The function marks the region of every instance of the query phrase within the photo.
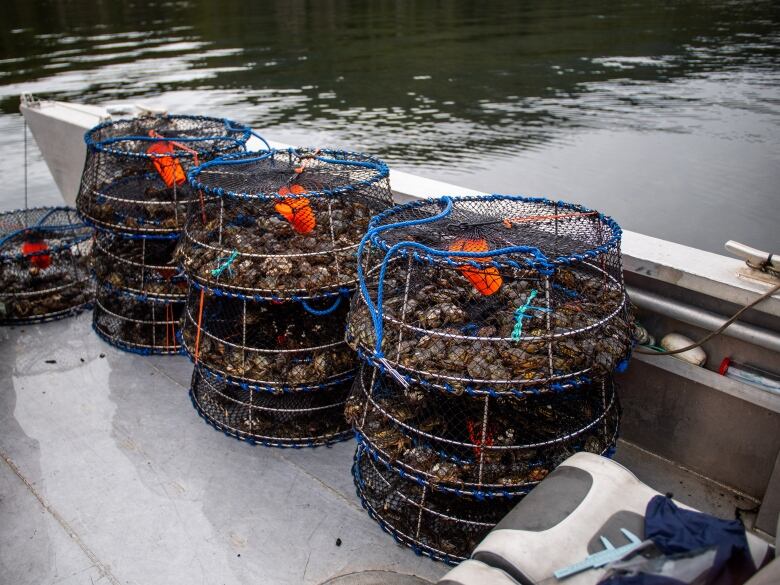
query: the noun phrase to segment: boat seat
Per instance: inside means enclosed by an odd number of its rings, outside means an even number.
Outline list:
[[[443,577],[439,585],[525,585],[561,583],[568,585],[593,585],[605,575],[605,569],[591,569],[558,581],[553,574],[556,570],[572,565],[605,548],[598,537],[606,536],[616,548],[628,543],[620,528],[628,529],[640,538],[644,537],[644,515],[648,501],[660,493],[643,483],[625,467],[605,457],[583,452],[571,456],[524,498],[478,545],[469,559]],[[762,567],[771,556],[771,546],[748,532],[748,542],[756,567]],[[679,507],[691,509],[675,501]]]
[[[518,585],[516,580],[500,569],[492,567],[479,561],[471,559],[459,563],[460,564],[448,572],[436,585]]]

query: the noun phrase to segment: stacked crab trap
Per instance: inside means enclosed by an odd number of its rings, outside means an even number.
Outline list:
[[[0,326],[50,321],[78,313],[91,303],[94,290],[89,270],[89,254],[92,230],[80,220],[75,210],[67,207],[43,207],[0,213]]]
[[[205,420],[228,435],[257,444],[280,447],[322,446],[347,437],[352,433],[342,414],[354,376],[357,358],[344,340],[349,296],[357,286],[356,250],[372,216],[388,208],[391,202],[387,166],[373,157],[341,151],[290,150],[225,157],[200,166],[190,174],[192,186],[202,197],[191,208],[177,253],[189,282],[189,294],[182,324],[182,346],[195,364],[191,390],[192,403]]]
[[[196,116],[166,115],[141,117],[104,123],[89,131],[84,138],[89,148],[77,202],[79,212],[86,222],[97,228],[93,251],[97,288],[93,318],[93,329],[107,342],[121,349],[143,354],[170,354],[179,352],[178,329],[187,294],[186,279],[174,260],[174,251],[191,205],[198,202],[198,196],[187,181],[187,170],[222,155],[243,151],[252,131],[229,120]]]
[[[612,373],[626,366],[631,347],[631,320],[621,272],[620,229],[612,219],[577,205],[521,197],[497,195],[417,201],[390,209],[373,219],[359,250],[360,293],[354,298],[346,337],[363,361],[345,410],[359,441],[352,470],[358,495],[371,516],[398,541],[436,559],[452,563],[461,561],[514,504],[570,454],[582,450],[611,455],[617,437],[619,410]]]

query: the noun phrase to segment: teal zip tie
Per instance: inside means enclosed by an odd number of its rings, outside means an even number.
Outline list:
[[[523,324],[523,319],[527,319],[533,317],[527,313],[527,311],[533,310],[543,312],[551,312],[550,308],[533,306],[531,303],[539,292],[535,289],[532,289],[528,297],[523,305],[515,310],[515,325],[511,335],[511,338],[515,341],[519,341],[522,334]]]
[[[227,270],[230,277],[234,276],[234,272],[231,266],[233,262],[238,256],[238,251],[234,249],[231,254],[227,257],[222,257],[218,258],[217,262],[222,262],[222,264],[215,269],[211,270],[211,274],[218,279],[225,270]]]

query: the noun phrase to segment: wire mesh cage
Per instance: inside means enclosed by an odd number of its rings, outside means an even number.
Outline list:
[[[92,251],[94,271],[97,279],[105,286],[120,291],[126,291],[142,297],[150,297],[173,300],[186,298],[187,286],[185,275],[174,259],[174,251],[178,241],[167,238],[127,238],[119,234],[97,231]]]
[[[218,290],[200,288],[193,284],[190,290],[182,327],[183,348],[195,363],[230,382],[261,391],[276,393],[303,391],[338,385],[346,379],[353,379],[357,358],[344,340],[344,332],[349,303],[339,297],[317,301],[255,301],[242,297],[227,296]]]
[[[517,501],[512,499],[494,500],[477,500],[460,498],[444,492],[437,492],[389,470],[380,462],[374,459],[360,442],[356,451],[352,472],[358,496],[371,517],[400,543],[410,547],[417,553],[454,565],[467,558],[475,547],[512,507]]]
[[[451,393],[520,395],[575,387],[624,367],[631,348],[631,317],[622,277],[620,247],[621,230],[612,219],[581,206],[538,198],[496,195],[419,201],[399,206],[375,217],[360,248],[361,293],[354,298],[348,333],[349,342],[367,358],[401,378]]]
[[[98,283],[93,315],[93,327],[97,334],[107,342],[120,349],[144,355],[157,354],[179,354],[180,346],[178,341],[180,320],[184,309],[184,301],[141,296]]]
[[[75,210],[67,207],[41,207],[0,213],[0,325],[10,325],[52,320],[76,313],[92,304],[94,289],[89,270],[89,258],[92,230],[79,219]]]
[[[330,444],[350,437],[352,433],[342,414],[352,380],[348,380],[314,391],[277,394],[255,389],[252,385],[233,384],[203,368],[195,366],[191,389],[191,398],[196,409],[203,418],[217,429],[230,436],[256,444],[274,447],[311,447]]]
[[[583,450],[610,456],[618,434],[619,409],[613,380],[607,379],[564,393],[541,393],[535,396],[461,396],[432,392],[418,385],[405,388],[391,377],[364,364],[357,377],[345,411],[365,449],[378,461],[397,473],[433,490],[481,499],[513,497],[527,492],[572,453]]]
[[[187,172],[199,164],[222,155],[243,151],[251,133],[250,129],[229,120],[199,116],[161,115],[111,121],[96,126],[86,134],[87,156],[77,201],[78,210],[87,221],[98,228],[134,234],[176,235],[184,225],[188,206],[199,198],[187,181]]]
[[[386,164],[372,157],[344,151],[291,149],[258,155],[249,153],[226,157],[201,165],[191,173],[192,185],[204,197],[191,207],[179,250],[179,257],[190,278],[204,286],[222,289],[255,298],[307,299],[356,287],[357,273],[355,251],[372,215],[388,208],[392,201]]]

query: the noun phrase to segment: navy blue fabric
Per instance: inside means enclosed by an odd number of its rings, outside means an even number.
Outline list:
[[[692,554],[694,556],[709,549],[716,549],[716,555],[705,581],[709,585],[738,585],[744,582],[757,571],[750,555],[744,527],[738,520],[724,520],[698,512],[680,509],[670,498],[659,495],[650,500],[646,509],[645,522],[645,540],[652,540],[658,550],[665,556]],[[616,573],[601,581],[601,585],[684,585],[683,581],[640,572],[632,575]]]
[[[703,513],[681,509],[669,498],[659,495],[650,500],[646,509],[645,524],[645,539],[650,539],[665,554],[683,553],[715,546],[726,554],[726,558],[748,552],[748,545],[743,524],[736,520],[723,520]]]

